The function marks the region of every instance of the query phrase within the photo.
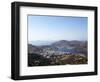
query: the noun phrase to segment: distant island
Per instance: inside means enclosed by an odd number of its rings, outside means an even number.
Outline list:
[[[44,43],[43,41],[39,43],[41,43],[40,45],[38,42],[38,45],[34,43],[33,44],[31,43],[28,44],[28,66],[42,66],[57,65],[68,65],[66,64],[75,65],[82,64],[86,64],[88,63],[88,59],[87,48],[88,47],[87,44],[88,44],[87,41],[81,41],[75,40],[69,41],[65,40],[62,40],[58,41],[49,43],[45,41]],[[43,45],[41,44],[43,43]]]

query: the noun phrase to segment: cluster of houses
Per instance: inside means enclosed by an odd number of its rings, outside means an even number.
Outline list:
[[[54,55],[55,56],[66,55],[64,54],[68,55],[66,54],[71,55],[73,53],[67,52],[58,51],[52,50],[45,50],[39,54],[47,58],[49,58]]]

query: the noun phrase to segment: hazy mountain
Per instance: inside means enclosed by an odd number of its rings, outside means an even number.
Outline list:
[[[60,40],[60,41],[55,42],[51,45],[53,46],[60,47],[76,47],[83,46],[81,47],[86,46],[87,46],[87,41],[79,41],[75,40],[71,41],[64,40]]]
[[[59,47],[68,47],[70,43],[69,41],[65,40],[59,40],[61,41],[54,42],[52,45],[52,46]]]
[[[44,53],[50,51],[67,51],[65,52],[70,51],[70,52],[73,51],[77,53],[82,53],[87,55],[87,41],[75,41],[77,40],[73,41],[61,40],[59,41],[53,42],[52,44],[48,45],[44,44],[46,45],[35,46],[37,45],[29,44],[28,47],[28,52],[31,53],[35,53],[39,54],[40,53]]]
[[[42,52],[43,49],[39,47],[35,46],[31,44],[28,44],[28,53],[37,53]]]
[[[33,45],[39,46],[46,45],[50,45],[55,41],[42,41],[36,40],[38,41],[30,41],[29,43]]]

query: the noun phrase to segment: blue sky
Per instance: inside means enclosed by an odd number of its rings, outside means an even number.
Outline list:
[[[33,15],[29,15],[28,18],[28,41],[37,41],[35,40],[43,41],[47,41],[54,40],[52,41],[63,40],[87,40],[87,28],[88,18],[86,17],[79,17],[63,16],[45,16]]]

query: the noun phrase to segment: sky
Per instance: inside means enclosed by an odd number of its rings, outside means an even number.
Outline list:
[[[87,40],[87,32],[88,26],[87,28],[88,24],[88,18],[86,17],[78,17],[72,16],[74,17],[68,16],[50,16],[34,15],[28,15],[28,41],[51,41],[66,40],[70,40],[68,41],[73,40]]]

